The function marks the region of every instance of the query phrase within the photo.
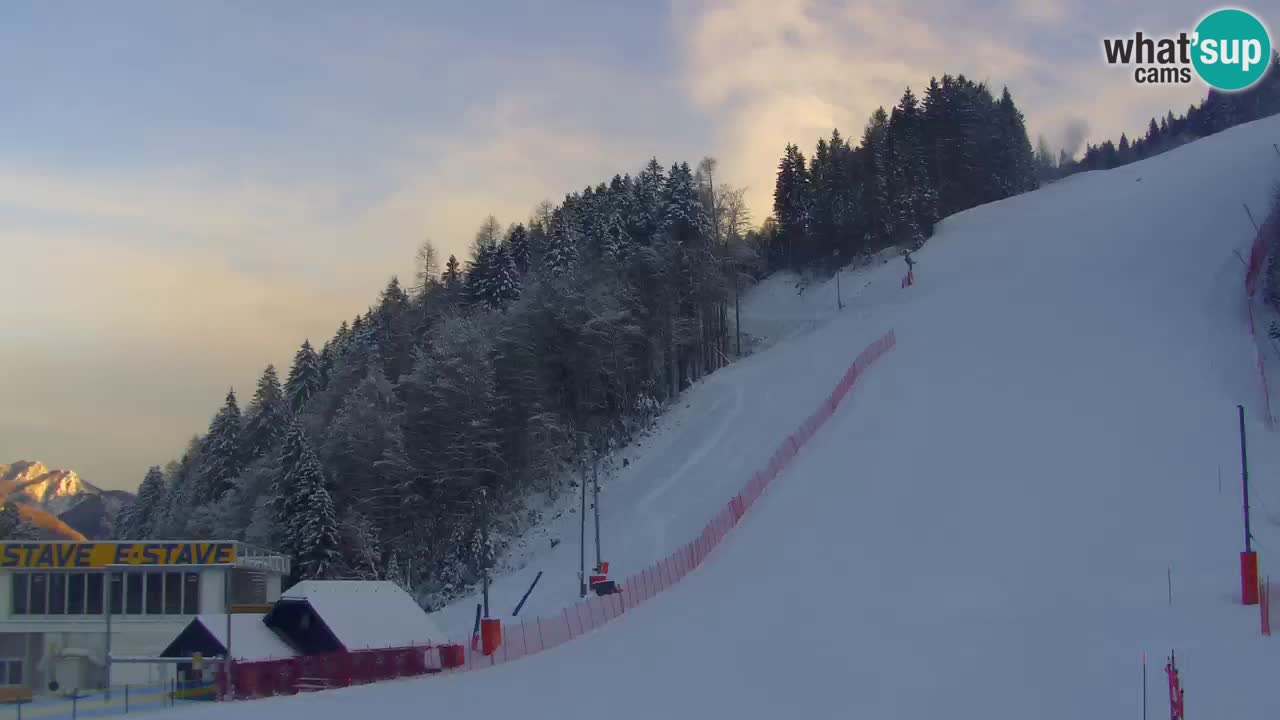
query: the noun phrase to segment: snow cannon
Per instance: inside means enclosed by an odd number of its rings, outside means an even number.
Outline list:
[[[598,566],[593,569],[594,573],[589,576],[589,587],[599,596],[614,594],[621,592],[621,588],[617,586],[615,581],[608,580],[607,576],[609,568],[609,562],[601,562]]]

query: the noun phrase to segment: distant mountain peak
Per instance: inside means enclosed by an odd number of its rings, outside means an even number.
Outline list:
[[[56,513],[64,511],[84,495],[98,495],[103,491],[84,480],[71,470],[51,469],[37,461],[18,461],[8,465],[0,464],[0,493],[7,497],[16,493],[23,499]]]
[[[84,480],[73,470],[52,469],[38,461],[19,460],[10,464],[0,464],[0,499],[11,499],[54,517],[41,525],[57,534],[66,535],[54,526],[60,526],[76,534],[91,537],[103,537],[110,527],[110,520],[131,494],[115,491],[106,491]]]

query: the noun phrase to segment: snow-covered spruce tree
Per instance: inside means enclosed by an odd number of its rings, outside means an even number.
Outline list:
[[[493,283],[493,277],[496,271],[496,246],[480,245],[476,250],[473,259],[467,264],[463,287],[465,297],[468,303],[475,305],[489,305]]]
[[[323,381],[319,358],[308,340],[305,340],[295,356],[284,390],[293,413],[300,413],[311,398],[323,388]]]
[[[621,265],[629,261],[634,251],[634,247],[621,211],[612,212],[605,228],[602,248],[605,258],[611,262]]]
[[[500,308],[518,297],[520,292],[520,276],[510,248],[505,245],[500,245],[494,250],[492,270],[485,294],[485,300],[491,307]]]
[[[873,252],[880,250],[891,244],[893,221],[893,206],[890,186],[893,158],[890,144],[888,116],[882,106],[873,115],[864,133],[863,142],[865,163],[862,174],[865,179],[862,205],[867,216],[867,238],[866,247]]]
[[[796,145],[789,143],[780,162],[775,186],[773,211],[777,226],[777,237],[785,251],[785,262],[793,268],[806,260],[804,250],[807,242],[809,223],[809,179],[805,159]]]
[[[448,259],[441,277],[442,284],[447,298],[451,301],[455,301],[461,296],[463,288],[463,273],[461,265],[456,256],[451,254]]]
[[[282,473],[273,487],[275,522],[280,527],[281,550],[293,558],[295,579],[328,579],[342,567],[337,513],[326,483],[324,472],[299,424],[293,421],[287,430],[281,459]]]
[[[996,104],[996,112],[999,122],[1002,166],[996,170],[1001,175],[1003,198],[1036,189],[1038,183],[1036,176],[1034,153],[1026,131],[1024,117],[1017,108],[1009,89],[1004,87],[1000,100]],[[1122,162],[1128,162],[1133,159],[1131,148],[1118,151]]]
[[[215,502],[231,487],[233,481],[243,469],[243,451],[241,445],[242,419],[233,388],[228,393],[223,407],[212,421],[203,444],[198,486],[194,498],[196,504],[200,505]]]
[[[704,194],[688,163],[680,163],[668,176],[666,231],[678,245],[678,276],[676,280],[683,303],[676,310],[681,317],[681,346],[678,360],[681,377],[693,382],[721,365],[718,350],[723,331],[718,310],[725,295],[724,276],[720,268],[721,259],[720,248],[716,243],[714,219],[703,199]],[[714,159],[706,159],[702,166],[708,174],[714,167]]]
[[[546,248],[542,258],[545,270],[553,274],[563,274],[569,272],[576,266],[579,250],[578,246],[579,236],[570,213],[560,209],[556,214]]]
[[[372,342],[376,345],[383,371],[391,378],[397,378],[409,368],[411,351],[413,344],[411,329],[413,321],[410,311],[410,298],[400,285],[397,277],[393,276],[381,294],[371,317]],[[349,386],[340,390],[338,398],[350,390]]]
[[[188,441],[187,448],[179,460],[168,463],[165,467],[166,492],[162,510],[154,520],[153,539],[175,540],[188,538],[186,527],[191,508],[195,506],[195,495],[197,479],[197,470],[200,465],[202,440],[196,435]]]
[[[508,249],[517,274],[521,276],[528,272],[530,265],[531,249],[529,231],[523,223],[515,223],[509,230],[504,244]]]
[[[931,231],[937,219],[937,195],[930,178],[925,157],[924,118],[918,100],[908,87],[890,118],[891,142],[896,163],[894,195],[895,199],[894,236],[896,244],[917,247]]]
[[[406,575],[400,565],[398,554],[392,551],[385,565],[384,579],[393,583],[405,590],[411,590],[411,585],[408,583]]]
[[[398,509],[400,498],[395,487],[391,486],[377,464],[400,437],[401,407],[392,385],[377,364],[367,368],[365,378],[343,401],[328,430],[321,452],[326,467],[335,481],[334,498],[340,508],[356,504],[378,525]]]
[[[145,540],[155,537],[156,526],[165,508],[167,490],[163,470],[158,466],[152,466],[147,472],[133,500],[122,510],[117,520],[114,534],[117,539],[126,540]]]
[[[289,406],[280,383],[276,370],[273,365],[268,365],[259,380],[251,403],[247,411],[242,443],[246,463],[252,463],[265,455],[282,440],[288,420]]]

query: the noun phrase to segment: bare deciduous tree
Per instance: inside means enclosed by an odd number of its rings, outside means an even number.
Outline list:
[[[439,269],[439,259],[437,251],[430,239],[425,239],[419,247],[415,256],[417,289],[424,288],[438,277]]]
[[[485,220],[477,231],[472,248],[472,257],[477,255],[476,251],[483,247],[492,247],[498,245],[502,237],[502,229],[500,224],[495,216],[489,215]]]

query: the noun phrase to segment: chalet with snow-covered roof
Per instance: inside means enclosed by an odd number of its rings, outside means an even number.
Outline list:
[[[197,653],[204,657],[230,657],[239,662],[249,662],[290,658],[299,655],[292,646],[263,622],[265,614],[200,615],[193,619],[161,653],[162,658],[191,658]]]
[[[426,613],[406,591],[390,581],[305,581],[288,589],[262,619],[264,625],[274,631],[299,653],[306,655],[330,652],[409,647],[444,642],[445,638]],[[232,653],[236,654],[233,628]]]

